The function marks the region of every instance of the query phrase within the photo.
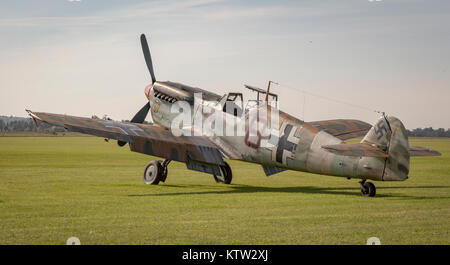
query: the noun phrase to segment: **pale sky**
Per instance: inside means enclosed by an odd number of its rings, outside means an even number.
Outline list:
[[[151,82],[140,47],[139,34],[145,33],[149,42],[157,81],[169,80],[203,88],[221,94],[231,91],[244,93],[245,99],[255,96],[245,90],[243,83],[265,88],[269,79],[278,82],[282,86],[273,86],[273,92],[278,93],[282,110],[307,121],[342,118],[358,119],[373,123],[379,115],[367,110],[382,110],[401,119],[408,129],[419,127],[450,128],[450,0],[384,0],[380,1],[358,0],[249,1],[203,0],[183,1],[53,0],[0,0],[0,115],[26,116],[25,108],[37,111],[84,116],[108,114],[113,119],[130,119],[146,102],[143,88]],[[338,103],[302,94],[301,90],[365,107],[364,109]]]

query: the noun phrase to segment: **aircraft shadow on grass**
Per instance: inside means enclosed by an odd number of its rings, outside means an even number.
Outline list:
[[[222,189],[218,190],[211,190],[188,192],[158,193],[136,194],[130,194],[129,197],[154,196],[168,196],[191,195],[229,194],[250,193],[294,193],[317,194],[339,195],[360,196],[359,188],[353,187],[339,187],[335,188],[325,187],[301,186],[279,187],[267,187],[243,185],[236,184],[234,185],[227,185],[225,190]],[[446,196],[438,197],[440,196],[412,196],[401,194],[378,194],[377,197],[385,197],[409,199],[445,199],[450,197]],[[395,187],[379,187],[378,190],[399,189],[435,189],[450,188],[450,186],[397,186]],[[201,185],[163,185],[172,188],[208,188],[206,189],[217,188],[217,186]]]

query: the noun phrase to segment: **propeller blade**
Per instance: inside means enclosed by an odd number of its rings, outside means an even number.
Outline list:
[[[150,109],[150,104],[148,101],[147,104],[144,105],[132,119],[130,122],[135,123],[143,123]],[[128,142],[118,140],[117,143],[117,144],[122,147]]]
[[[144,34],[141,34],[140,38],[141,42],[142,49],[146,63],[152,79],[152,84],[156,82],[156,79],[154,73],[150,51],[148,45],[146,38]],[[135,115],[131,120],[132,123],[143,123],[150,109],[150,104],[148,101]],[[119,146],[123,146],[127,143],[123,141],[118,140],[120,141],[117,142]]]
[[[142,34],[140,38],[141,38],[141,44],[145,60],[149,71],[152,79],[152,85],[156,80],[154,73],[152,62],[150,51],[148,45],[146,38],[144,34]]]
[[[150,103],[148,101],[139,111],[132,119],[131,122],[134,123],[143,123],[149,111],[150,107]]]

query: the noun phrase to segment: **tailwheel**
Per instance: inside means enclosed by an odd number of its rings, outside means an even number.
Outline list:
[[[369,197],[374,197],[376,194],[376,189],[374,184],[370,182],[366,182],[366,180],[362,180],[360,183],[361,188],[361,192],[362,196]]]
[[[232,180],[232,172],[231,167],[227,164],[229,163],[223,162],[226,164],[222,166],[220,166],[221,173],[222,171],[222,176],[219,176],[213,175],[216,182],[219,183],[226,184],[230,184]]]
[[[154,160],[153,160],[146,166],[143,177],[144,184],[151,185],[155,185],[159,184],[160,181],[165,182],[167,175],[168,171],[167,167],[171,160],[158,161]]]

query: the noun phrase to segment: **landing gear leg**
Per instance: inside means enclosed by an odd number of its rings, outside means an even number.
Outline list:
[[[168,166],[171,161],[172,160],[166,159],[163,161],[158,161],[160,164],[162,168],[162,173],[160,181],[165,182],[166,178],[167,178],[168,170]]]
[[[359,182],[361,187],[361,192],[362,196],[369,197],[374,197],[376,194],[376,189],[374,184],[370,182],[366,182],[366,179],[364,179]]]
[[[224,162],[225,164],[224,166],[220,166],[220,170],[221,170],[223,176],[219,176],[213,175],[216,182],[219,183],[226,184],[230,184],[232,180],[232,172],[231,167],[227,164],[229,163]]]
[[[164,182],[166,180],[167,174],[168,173],[167,166],[170,162],[172,160],[167,160],[162,161],[158,161],[154,160],[149,162],[144,171],[143,179],[144,183],[144,184],[151,185],[155,185],[159,184],[160,181]]]

